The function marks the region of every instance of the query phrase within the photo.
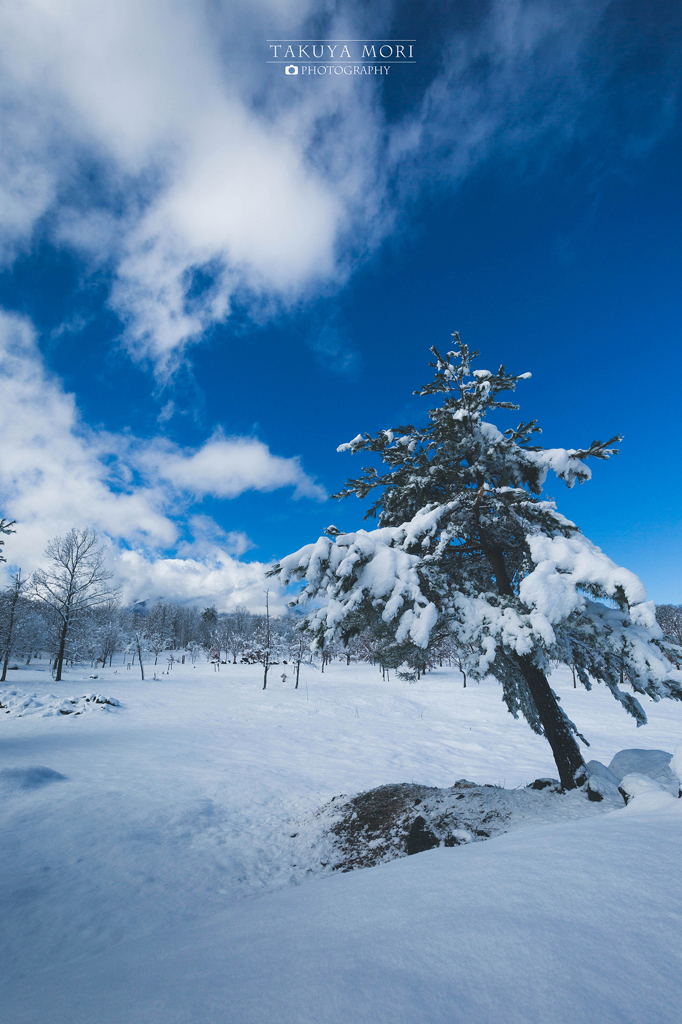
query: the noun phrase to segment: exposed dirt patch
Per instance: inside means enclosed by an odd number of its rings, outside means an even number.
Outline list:
[[[503,794],[497,787],[480,787],[461,779],[450,790],[407,784],[382,786],[353,798],[336,812],[344,813],[342,819],[331,826],[330,831],[336,838],[341,861],[340,869],[346,871],[369,866],[436,846],[452,846],[487,838],[492,834],[504,831],[510,814],[489,806],[491,791]]]
[[[348,871],[371,866],[440,846],[452,847],[485,840],[520,827],[577,818],[613,809],[616,804],[610,798],[599,803],[589,801],[587,793],[580,791],[562,794],[556,780],[542,780],[542,784],[515,790],[489,785],[478,785],[464,779],[445,789],[409,784],[385,785],[350,798],[337,797],[318,812],[327,838],[331,843],[326,856],[332,870]]]

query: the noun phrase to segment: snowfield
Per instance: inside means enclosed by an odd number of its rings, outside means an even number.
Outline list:
[[[335,872],[326,807],[378,786],[401,783],[450,788],[457,779],[515,788],[557,773],[547,743],[509,715],[493,679],[462,689],[460,674],[444,667],[415,684],[383,679],[376,668],[337,663],[321,671],[303,665],[299,690],[294,691],[291,666],[273,666],[265,693],[260,667],[187,665],[143,683],[134,669],[74,670],[58,685],[40,662],[12,673],[0,696],[0,860],[3,865],[0,1006],[11,1024],[263,1024],[499,1022],[579,1024],[676,1023],[682,1001],[682,897],[679,884],[682,802],[653,782],[640,784],[627,807],[588,801],[584,794],[553,797],[560,809],[554,817],[544,790],[542,820],[525,819],[512,832],[347,873]],[[672,752],[682,741],[682,705],[643,699],[650,723],[639,730],[605,690],[573,690],[569,671],[551,677],[565,709],[592,744],[585,757],[607,765],[618,751],[635,747]],[[59,712],[66,701],[84,714]],[[121,705],[95,702],[97,694]]]

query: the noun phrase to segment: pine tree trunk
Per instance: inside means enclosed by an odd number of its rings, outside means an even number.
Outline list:
[[[300,660],[297,661],[296,674],[296,678],[295,689],[298,689],[299,684],[300,664],[301,664]]]
[[[517,656],[519,666],[527,683],[547,739],[551,747],[558,770],[563,789],[568,790],[579,787],[587,774],[587,769],[576,740],[563,717],[545,674],[533,664],[528,656]]]
[[[545,674],[534,664],[529,656],[515,655],[516,659],[529,689],[546,737],[551,747],[563,789],[568,790],[579,787],[587,776],[587,769],[577,743],[560,710]],[[483,531],[479,533],[482,547],[490,562],[500,594],[513,597],[514,593],[508,574],[501,549],[488,543]]]

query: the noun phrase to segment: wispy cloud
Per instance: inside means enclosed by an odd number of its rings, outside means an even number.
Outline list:
[[[602,0],[495,0],[459,23],[450,4],[432,5],[432,18],[445,26],[429,71],[420,68],[421,99],[387,115],[377,82],[343,75],[333,80],[286,80],[265,62],[265,38],[300,31],[355,37],[388,31],[406,8],[394,3],[334,5],[326,0],[214,0],[189,4],[174,0],[7,0],[0,11],[4,135],[0,147],[0,212],[5,260],[11,260],[39,230],[107,269],[111,280],[110,302],[125,325],[125,342],[134,358],[151,360],[162,377],[174,369],[189,344],[229,315],[234,296],[250,296],[257,308],[280,306],[338,282],[395,227],[399,213],[427,185],[453,185],[495,151],[525,160],[608,125],[610,83],[638,40],[617,31],[619,5]],[[632,153],[650,136],[652,118],[660,136],[677,84],[671,41],[658,40],[653,109],[642,113],[627,142]]]

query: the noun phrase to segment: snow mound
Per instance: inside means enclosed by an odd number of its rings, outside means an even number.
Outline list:
[[[619,787],[620,779],[608,768],[597,760],[592,760],[587,763],[589,775],[587,786],[588,797],[594,801],[606,799],[615,799],[620,792]]]
[[[95,710],[109,710],[114,707],[120,707],[120,702],[115,698],[92,693],[66,699],[54,694],[31,694],[14,689],[3,692],[0,698],[0,710],[13,717],[23,717],[29,715],[36,715],[41,718],[57,715],[78,715]]]
[[[462,779],[449,788],[435,788],[411,784],[398,784],[381,786],[339,803],[339,797],[319,811],[319,816],[331,845],[324,853],[333,870],[347,871],[373,866],[436,847],[453,847],[481,841],[531,825],[564,821],[623,808],[623,798],[616,785],[606,786],[598,799],[580,790],[562,794],[554,780],[540,780],[544,785],[511,790],[491,785],[481,785]]]
[[[620,780],[618,776],[614,774],[612,770],[596,760],[592,760],[587,763],[587,767],[591,778],[598,778],[611,785],[617,787]]]
[[[24,767],[6,768],[0,769],[0,786],[4,789],[36,789],[55,781],[64,780],[65,776],[54,770],[44,766],[26,766]]]
[[[669,792],[677,797],[679,790],[679,784],[677,775],[671,766],[672,754],[662,750],[632,749],[626,749],[618,752],[612,760],[609,766],[609,772],[621,783],[626,776],[633,774],[650,778],[658,783]]]
[[[651,777],[636,773],[632,773],[625,776],[621,781],[619,789],[628,805],[632,800],[636,800],[637,809],[641,810],[644,804],[649,808],[664,806],[668,803],[675,800],[676,794],[671,793],[670,790]]]
[[[670,764],[670,767],[677,777],[679,789],[678,795],[682,797],[682,743],[675,748]]]

